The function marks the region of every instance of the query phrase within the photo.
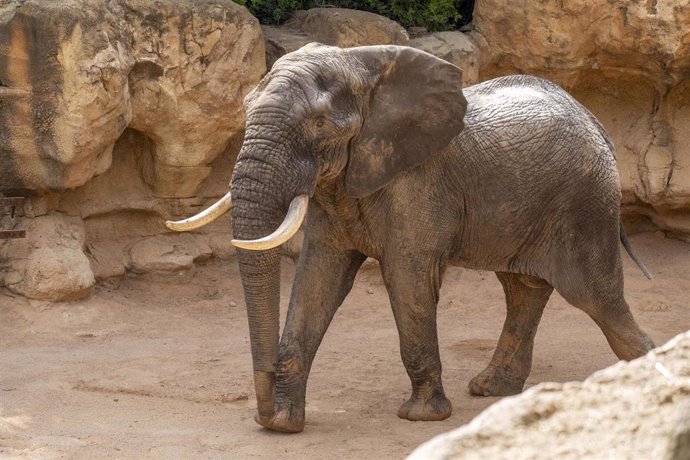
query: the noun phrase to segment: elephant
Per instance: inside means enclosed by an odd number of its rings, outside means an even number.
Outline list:
[[[655,344],[638,326],[624,298],[620,242],[647,277],[652,277],[633,252],[620,220],[621,193],[612,141],[594,116],[558,85],[531,75],[501,77],[462,89],[462,69],[430,54],[409,47],[388,45],[366,46],[344,49],[312,43],[280,58],[245,100],[246,129],[227,195],[197,216],[167,224],[176,231],[198,228],[229,209],[249,322],[257,406],[256,422],[268,429],[296,433],[304,429],[307,380],[315,354],[334,314],[352,287],[358,270],[367,257],[378,260],[399,335],[401,357],[411,382],[411,397],[399,408],[398,417],[411,420],[445,420],[453,408],[444,392],[436,322],[437,304],[444,271],[448,265],[494,271],[506,294],[507,316],[490,364],[468,383],[472,395],[509,395],[521,392],[530,371],[534,338],[544,307],[554,289],[595,321],[619,359],[630,360],[647,353]],[[297,231],[306,215],[304,240],[295,275],[283,335],[279,337],[279,294],[280,246]]]

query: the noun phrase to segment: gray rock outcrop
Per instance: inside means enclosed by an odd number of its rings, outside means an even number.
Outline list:
[[[438,32],[421,36],[410,41],[409,45],[427,52],[447,61],[457,66],[463,70],[463,85],[468,86],[479,82],[479,66],[480,60],[479,49],[470,36],[464,33],[455,31],[449,31],[445,32]]]

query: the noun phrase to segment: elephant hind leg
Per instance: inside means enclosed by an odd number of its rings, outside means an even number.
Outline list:
[[[531,369],[532,353],[535,334],[545,306],[553,290],[550,284],[539,278],[518,274],[497,272],[496,274],[502,285],[506,296],[507,314],[499,340],[493,356],[487,368],[470,381],[469,388],[471,394],[479,396],[502,396],[520,393]]]
[[[624,360],[631,360],[644,355],[655,346],[650,337],[638,326],[622,293],[618,295],[609,295],[597,296],[592,300],[571,302],[566,298],[569,302],[589,315],[603,332],[611,348],[618,358]]]
[[[578,288],[555,286],[560,294],[572,305],[588,314],[601,329],[613,351],[619,359],[631,360],[642,356],[655,347],[654,343],[646,333],[640,329],[632,314],[623,294],[623,275],[621,266],[617,265],[614,270],[612,276],[590,276],[585,278]]]
[[[614,315],[608,313],[602,314],[598,314],[602,309],[596,309],[597,313],[590,315],[601,329],[605,336],[610,346],[618,358],[624,360],[631,360],[642,356],[655,347],[654,343],[648,335],[639,328],[625,300],[621,298],[620,303],[625,306],[616,310],[626,310]]]

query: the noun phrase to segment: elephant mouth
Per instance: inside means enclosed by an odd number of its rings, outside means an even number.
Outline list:
[[[238,240],[234,239],[230,242],[235,246],[243,249],[252,250],[265,250],[274,248],[282,244],[291,238],[299,229],[307,213],[309,199],[309,195],[299,195],[292,200],[285,218],[279,227],[272,233],[265,237],[253,240]]]

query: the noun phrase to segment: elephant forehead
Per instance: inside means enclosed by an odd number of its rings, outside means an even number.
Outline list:
[[[274,65],[271,74],[290,73],[296,74],[314,83],[321,89],[333,89],[329,87],[334,84],[345,83],[349,85],[357,85],[362,83],[361,78],[366,69],[362,66],[361,62],[351,55],[348,50],[335,47],[320,46],[318,47],[306,47],[281,57]]]
[[[290,71],[274,73],[269,80],[252,96],[248,108],[248,114],[264,108],[281,108],[288,111],[293,115],[299,115],[306,111],[313,111],[330,103],[333,95],[337,93],[342,85],[340,81],[322,82],[322,76],[306,72]]]
[[[271,70],[245,99],[247,113],[258,112],[270,107],[286,110],[293,116],[307,115],[311,113],[327,113],[335,101],[346,101],[366,93],[367,88],[362,76],[362,70],[352,58],[344,55],[340,49],[328,47],[302,50],[285,55],[276,62]]]
[[[295,78],[290,76],[282,75],[274,75],[266,85],[257,95],[255,99],[255,104],[259,106],[269,103],[277,102],[279,100],[287,104],[294,104],[297,100],[296,93],[298,89],[304,92],[304,89],[294,82]]]
[[[276,115],[285,114],[291,117],[297,117],[304,114],[313,103],[315,90],[305,81],[300,81],[294,76],[275,75],[264,87],[256,91],[247,106],[247,113],[248,119],[252,119],[254,115],[272,113]]]

